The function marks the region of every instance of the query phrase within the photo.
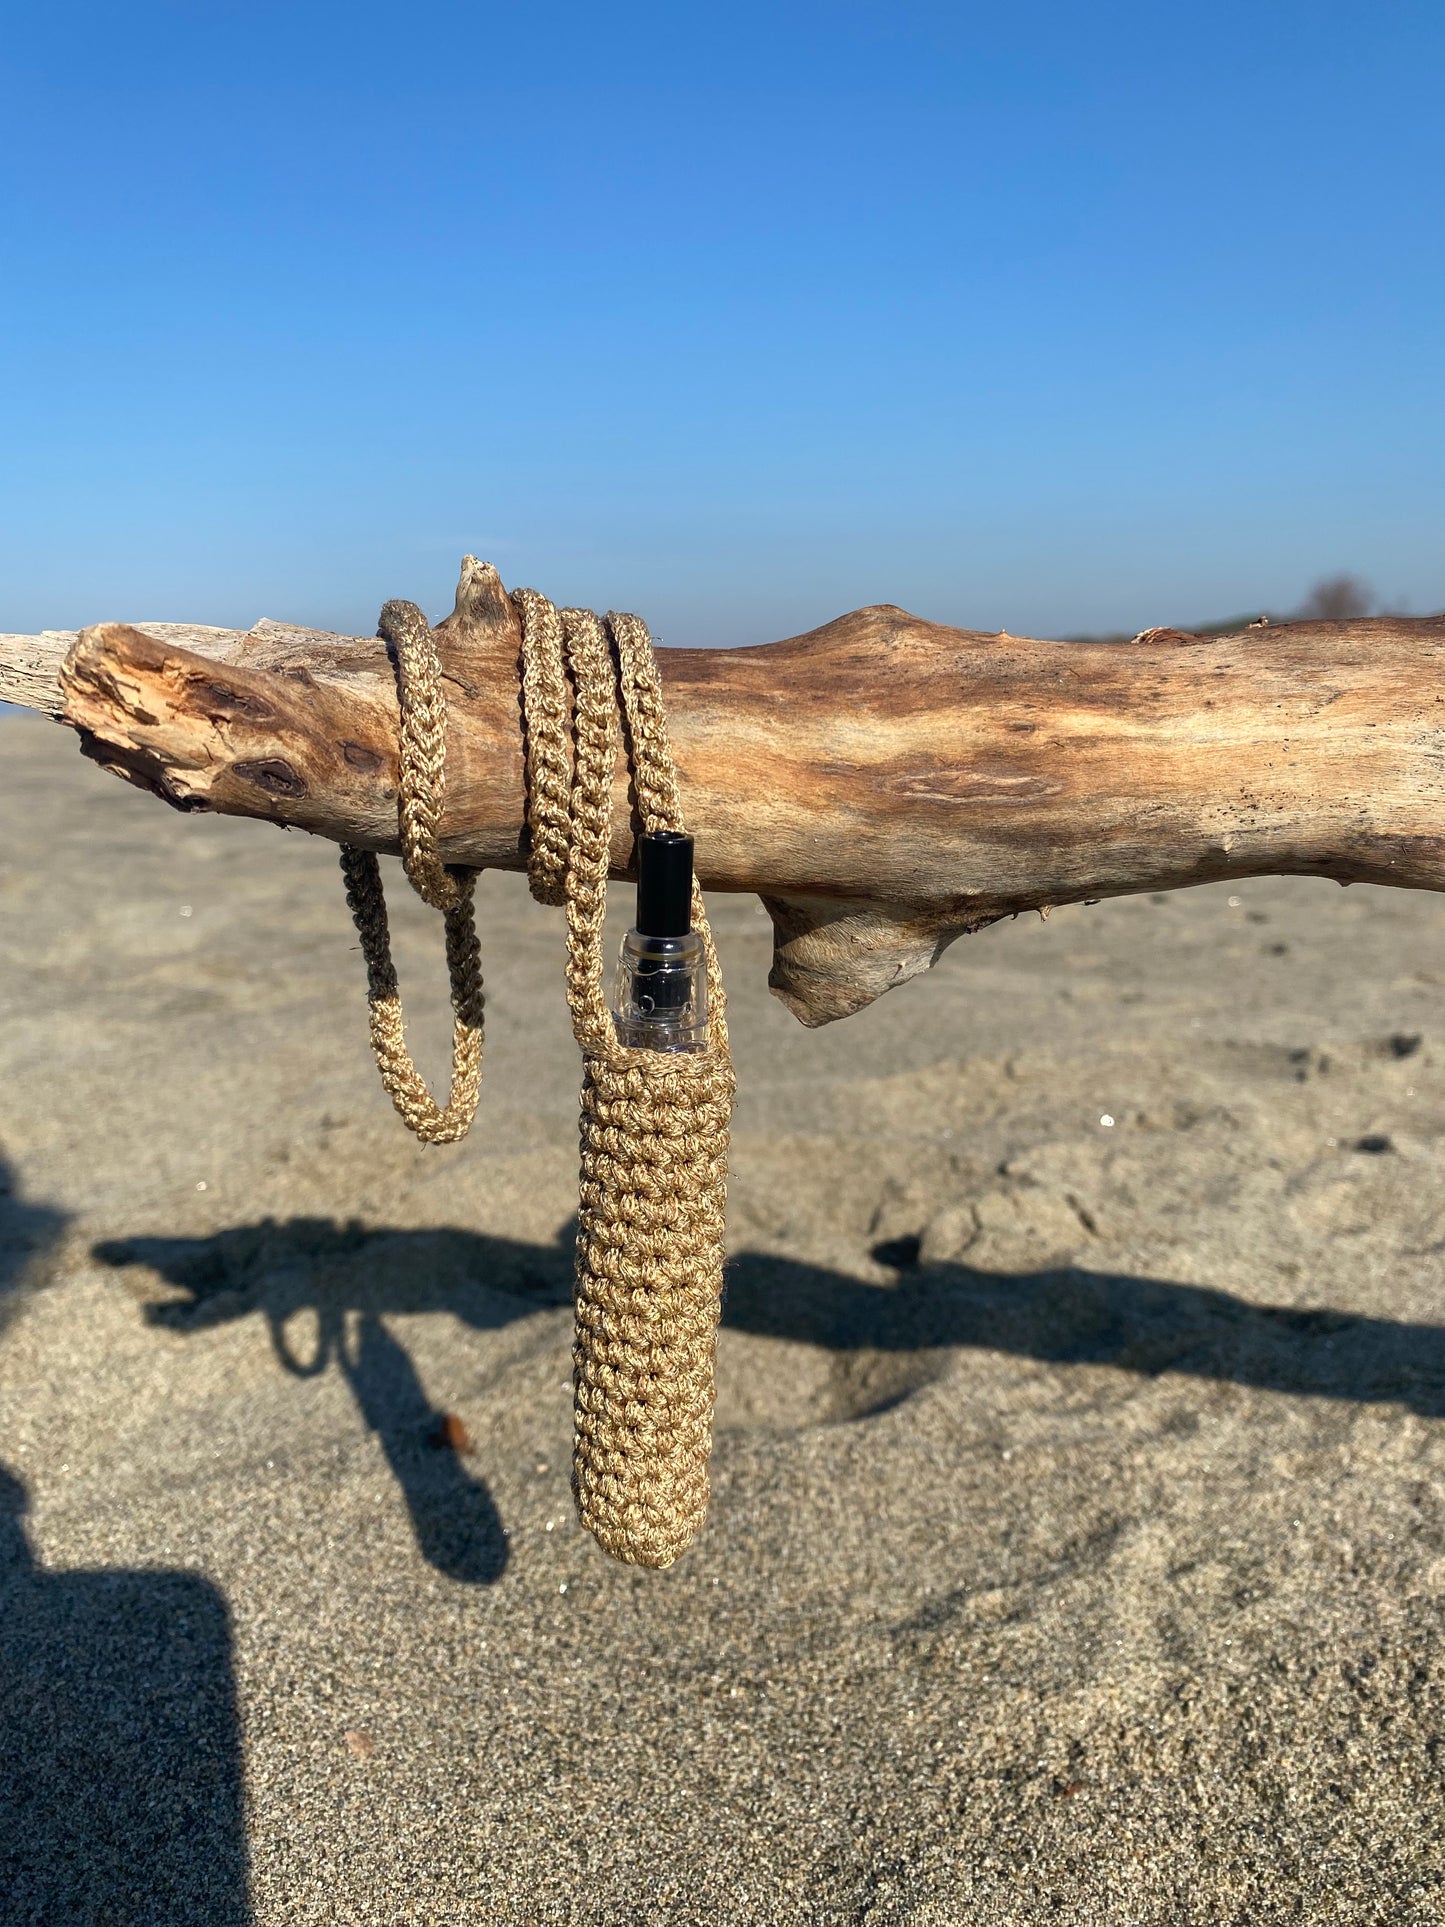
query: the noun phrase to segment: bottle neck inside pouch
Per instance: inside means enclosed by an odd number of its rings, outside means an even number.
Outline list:
[[[622,942],[616,977],[614,1015],[619,1041],[626,1047],[672,1052],[702,1051],[707,1043],[707,983],[702,939],[691,927],[693,840],[689,835],[668,831],[644,833],[638,840],[637,920]]]

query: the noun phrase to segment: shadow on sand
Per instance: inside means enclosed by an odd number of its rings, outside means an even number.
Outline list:
[[[12,1472],[0,1466],[0,1916],[8,1927],[125,1927],[184,1921],[199,1927],[244,1927],[251,1919],[247,1890],[240,1745],[228,1610],[218,1589],[194,1573],[137,1570],[49,1571],[35,1563],[25,1532],[26,1488]],[[8,1165],[0,1159],[0,1328],[32,1289],[64,1224],[60,1213],[18,1198]]]
[[[184,1290],[188,1297],[146,1306],[151,1324],[188,1332],[255,1312],[264,1316],[278,1363],[296,1377],[315,1377],[333,1365],[341,1372],[368,1427],[375,1433],[407,1505],[418,1548],[433,1567],[463,1584],[492,1584],[507,1567],[508,1549],[499,1513],[485,1483],[469,1471],[453,1447],[405,1349],[382,1322],[382,1314],[449,1309],[477,1328],[497,1328],[523,1315],[538,1302],[564,1302],[569,1292],[570,1252],[507,1246],[523,1258],[497,1286],[492,1241],[450,1231],[373,1231],[318,1218],[244,1225],[203,1239],[144,1237],[99,1244],[93,1255],[111,1265],[144,1264]]]
[[[980,1271],[960,1263],[920,1266],[916,1239],[876,1248],[894,1281],[879,1286],[803,1263],[753,1252],[729,1261],[723,1324],[749,1333],[807,1343],[842,1354],[890,1354],[917,1367],[882,1379],[906,1391],[937,1376],[944,1352],[973,1346],[1058,1363],[1094,1363],[1146,1375],[1167,1371],[1274,1391],[1360,1401],[1397,1401],[1426,1417],[1445,1416],[1445,1327],[1392,1321],[1330,1310],[1263,1306],[1195,1285],[1067,1267],[1014,1276]],[[186,1295],[147,1307],[152,1322],[183,1332],[254,1313],[266,1319],[279,1361],[293,1373],[316,1373],[334,1357],[379,1437],[406,1496],[425,1556],[459,1578],[495,1578],[506,1555],[492,1502],[447,1453],[426,1445],[436,1416],[402,1347],[381,1322],[388,1314],[446,1311],[477,1330],[495,1329],[570,1298],[573,1226],[547,1247],[457,1230],[370,1230],[319,1218],[246,1224],[205,1239],[136,1238],[96,1248],[105,1263],[148,1265]],[[298,1357],[289,1334],[304,1323],[311,1349]],[[879,1409],[864,1403],[847,1416]]]

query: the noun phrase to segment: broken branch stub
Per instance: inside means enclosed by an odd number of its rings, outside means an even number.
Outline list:
[[[1445,889],[1444,620],[1388,618],[1261,627],[1208,639],[1155,630],[1128,644],[1061,643],[951,629],[885,606],[857,611],[799,638],[754,648],[657,652],[682,798],[705,888],[762,895],[776,930],[771,986],[808,1025],[846,1015],[928,967],[954,937],[1021,910],[1261,874],[1291,873]],[[397,692],[384,643],[265,623],[248,632],[104,624],[74,636],[0,637],[0,695],[57,714],[80,731],[87,755],[178,805],[262,818],[383,851],[396,851]],[[526,865],[516,616],[494,569],[467,558],[452,615],[438,627],[448,698],[447,802],[439,844],[448,863],[517,870]],[[619,874],[631,863],[633,828],[625,771],[614,791],[612,859]]]

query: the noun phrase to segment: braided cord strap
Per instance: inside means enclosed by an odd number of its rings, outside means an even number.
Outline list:
[[[729,1129],[734,1090],[720,971],[699,888],[694,886],[693,922],[704,942],[709,994],[708,1046],[700,1053],[667,1054],[621,1046],[604,993],[603,937],[620,701],[643,828],[682,829],[682,819],[650,636],[638,617],[556,609],[533,590],[513,597],[522,622],[532,888],[545,901],[555,901],[559,872],[567,914],[567,988],[573,1027],[585,1058],[580,1127],[580,1186],[575,1295],[573,1489],[582,1522],[613,1558],[657,1569],[671,1565],[695,1538],[707,1512],[717,1333],[721,1309],[724,1211]],[[570,668],[576,750],[568,794],[556,780],[568,763],[564,713]]]
[[[392,601],[383,607],[378,631],[395,653],[401,715],[398,819],[403,862],[408,879],[426,902],[442,913],[454,1022],[451,1086],[445,1108],[437,1105],[411,1058],[406,1042],[398,981],[392,957],[381,871],[373,851],[341,845],[340,857],[348,904],[360,937],[367,970],[371,1043],[382,1081],[404,1123],[425,1143],[451,1142],[464,1137],[476,1112],[482,1071],[484,994],[474,916],[475,871],[442,864],[435,841],[445,796],[445,702],[437,644],[422,612],[412,603]]]
[[[729,1129],[734,1090],[720,969],[700,889],[694,881],[693,922],[703,942],[710,999],[706,1049],[677,1055],[622,1047],[605,998],[603,943],[617,757],[624,730],[643,830],[683,829],[652,641],[639,617],[558,609],[535,590],[513,596],[521,622],[530,887],[539,901],[566,906],[568,1007],[583,1056],[575,1305],[573,1489],[582,1521],[609,1554],[628,1563],[666,1568],[690,1545],[706,1515],[723,1258],[723,1228]],[[445,796],[445,702],[436,639],[414,604],[389,602],[378,628],[395,653],[401,713],[398,827],[406,875],[420,895],[443,914],[455,1021],[451,1091],[445,1107],[437,1106],[407,1052],[379,864],[369,850],[341,847],[347,896],[367,964],[372,1045],[385,1087],[403,1120],[423,1142],[447,1142],[464,1136],[475,1112],[481,1075],[483,998],[473,899],[476,872],[442,864],[435,844]]]

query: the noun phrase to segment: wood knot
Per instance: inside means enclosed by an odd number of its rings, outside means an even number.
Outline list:
[[[288,763],[279,757],[254,761],[233,763],[230,768],[233,774],[273,795],[291,798],[301,798],[309,793],[303,777]]]
[[[206,678],[192,678],[187,689],[188,706],[213,719],[238,717],[254,723],[268,723],[274,718],[274,708],[265,698],[216,679]]]

